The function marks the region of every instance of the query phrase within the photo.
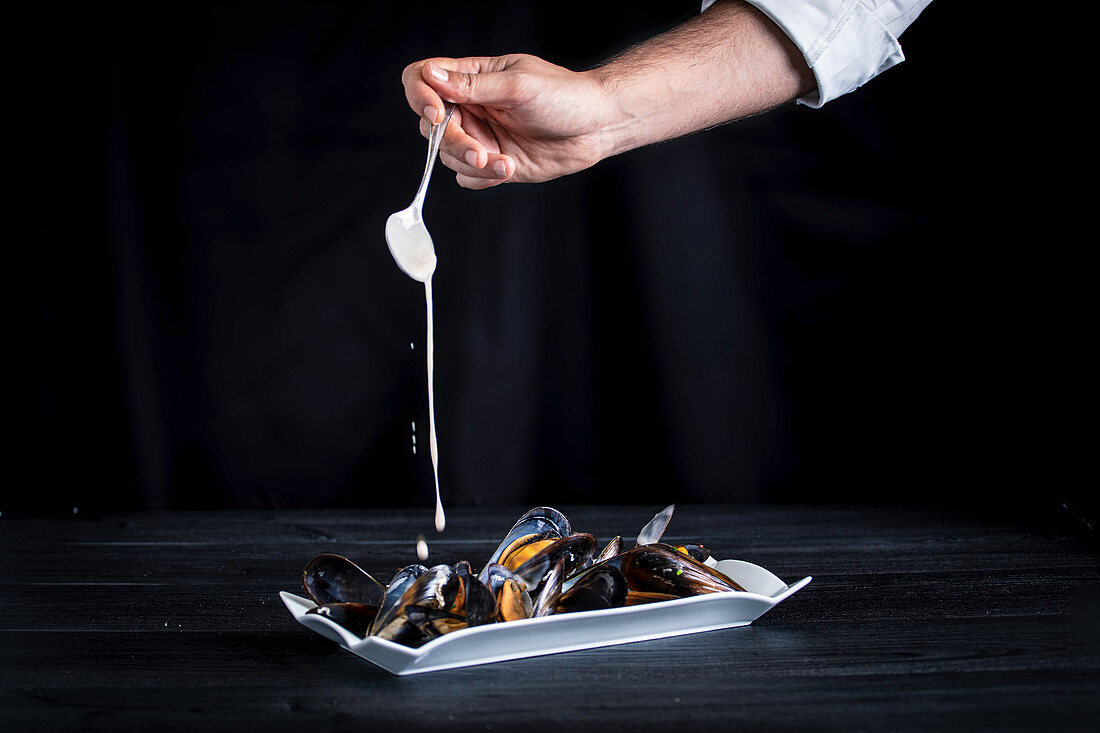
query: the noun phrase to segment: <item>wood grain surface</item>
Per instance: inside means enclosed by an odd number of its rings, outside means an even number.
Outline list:
[[[347,555],[381,578],[415,559],[416,535],[430,538],[431,563],[467,559],[479,566],[524,507],[450,511],[447,531],[436,540],[430,510],[168,513],[62,518],[0,518],[0,727],[7,730],[703,730],[986,730],[1089,729],[1100,709],[1100,647],[1097,636],[1100,572],[1096,547],[1049,529],[1026,528],[1002,519],[931,509],[851,507],[744,507],[680,506],[666,536],[702,542],[719,558],[739,558],[765,566],[788,582],[813,574],[814,583],[749,627],[401,678],[374,667],[295,623],[276,595],[281,590],[298,591],[301,566],[321,551]],[[562,507],[579,531],[632,537],[659,507]]]

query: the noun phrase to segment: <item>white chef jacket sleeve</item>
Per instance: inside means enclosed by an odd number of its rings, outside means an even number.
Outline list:
[[[904,60],[902,49],[897,39],[932,0],[746,0],[777,24],[799,48],[817,80],[817,88],[797,101],[815,109],[859,87],[880,73]],[[706,10],[716,0],[703,0],[702,10]]]

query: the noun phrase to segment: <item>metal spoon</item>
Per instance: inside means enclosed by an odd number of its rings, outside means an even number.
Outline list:
[[[432,125],[429,135],[429,146],[426,167],[418,190],[410,206],[403,210],[391,214],[386,223],[385,236],[390,251],[398,266],[414,280],[425,282],[433,275],[437,261],[432,238],[423,221],[422,209],[429,181],[446,127],[456,106],[447,102],[444,120],[440,123]]]

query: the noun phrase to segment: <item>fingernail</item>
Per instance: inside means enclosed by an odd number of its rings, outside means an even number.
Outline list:
[[[424,108],[424,115],[426,119],[430,122],[434,124],[438,117],[438,111],[434,106],[430,105]]]
[[[441,81],[447,81],[449,77],[446,70],[429,61],[429,70],[432,76]]]
[[[472,167],[477,167],[477,163],[478,155],[476,150],[470,149],[472,150],[467,150],[464,157],[468,165]]]
[[[499,159],[494,165],[493,169],[496,175],[500,177],[507,177],[507,167],[505,162]]]

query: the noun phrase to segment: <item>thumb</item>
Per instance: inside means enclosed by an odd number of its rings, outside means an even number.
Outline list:
[[[445,68],[442,64],[429,60],[422,69],[425,80],[443,99],[460,104],[477,104],[498,105],[513,101],[515,89],[514,74],[507,70],[490,72],[470,73]]]

